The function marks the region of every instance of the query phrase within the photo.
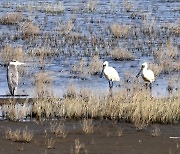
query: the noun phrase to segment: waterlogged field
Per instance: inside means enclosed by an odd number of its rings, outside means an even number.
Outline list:
[[[10,153],[14,148],[18,154],[21,151],[32,154],[31,146],[36,148],[38,153],[42,152],[47,153],[80,153],[132,153],[178,153],[180,149],[180,128],[179,124],[180,116],[180,28],[179,14],[180,9],[178,0],[153,0],[149,1],[123,0],[78,0],[74,1],[68,0],[59,1],[55,0],[38,1],[34,0],[0,0],[0,109],[1,123],[0,121],[1,137],[1,151]],[[6,79],[7,64],[12,58],[27,64],[18,68],[20,77],[18,89],[15,97],[10,97]],[[120,82],[116,82],[111,93],[107,80],[99,77],[103,61],[107,61],[119,72]],[[154,71],[156,78],[151,91],[145,88],[143,78],[135,78],[143,62],[148,62],[150,69]],[[5,146],[12,142],[11,148]],[[104,151],[102,147],[106,147]]]

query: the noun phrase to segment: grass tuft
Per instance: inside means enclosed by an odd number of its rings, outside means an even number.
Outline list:
[[[22,130],[18,129],[17,129],[14,131],[13,132],[10,128],[5,131],[5,138],[9,140],[11,140],[15,142],[23,142],[28,143],[32,140],[33,136],[33,133],[30,131],[29,131],[27,127],[26,128]]]
[[[131,27],[128,25],[122,25],[118,23],[114,23],[110,26],[110,30],[113,36],[117,38],[122,37],[122,38],[126,38],[130,33]]]
[[[122,48],[114,48],[112,51],[111,56],[112,54],[112,59],[115,60],[122,60],[120,61],[127,60],[134,60],[135,58],[133,54],[124,48],[120,49]]]
[[[17,24],[23,20],[23,16],[22,13],[18,12],[12,12],[10,13],[6,13],[4,16],[0,17],[0,24],[8,25]]]

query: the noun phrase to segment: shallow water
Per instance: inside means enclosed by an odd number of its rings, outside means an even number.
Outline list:
[[[59,23],[65,24],[68,21],[74,16],[76,16],[76,18],[72,32],[78,32],[89,37],[93,35],[99,37],[104,38],[104,40],[111,41],[111,36],[108,28],[112,22],[116,22],[127,25],[133,25],[137,27],[142,27],[144,20],[141,18],[146,18],[149,23],[155,22],[156,29],[165,24],[176,23],[178,24],[179,14],[179,1],[172,1],[153,0],[147,1],[129,1],[133,6],[128,13],[123,6],[122,8],[123,2],[118,0],[112,0],[111,3],[107,0],[99,2],[95,11],[91,13],[85,9],[87,2],[85,3],[81,0],[74,2],[70,0],[63,0],[64,12],[57,14],[45,13],[40,9],[43,4],[42,2],[22,0],[18,1],[8,0],[9,3],[5,0],[0,1],[0,16],[7,12],[11,12],[21,10],[26,19],[30,20],[39,25],[42,34],[50,33],[54,36],[56,35]],[[134,76],[138,73],[141,64],[146,61],[152,63],[154,62],[151,53],[158,48],[160,41],[165,42],[167,38],[162,34],[160,34],[161,39],[159,40],[158,36],[153,36],[154,42],[153,46],[146,45],[150,39],[139,36],[139,40],[135,40],[131,38],[115,40],[115,46],[126,47],[135,54],[135,61],[115,61],[105,55],[106,50],[110,50],[114,47],[102,48],[100,44],[93,47],[82,42],[75,45],[71,45],[64,43],[65,39],[61,36],[58,37],[58,43],[57,48],[60,55],[59,57],[46,62],[44,71],[51,71],[51,76],[53,80],[50,91],[52,91],[56,97],[62,97],[66,90],[67,86],[71,83],[75,85],[78,89],[85,88],[92,89],[95,93],[99,92],[108,93],[109,90],[108,83],[104,78],[100,79],[98,75],[86,75],[84,81],[84,76],[71,73],[71,67],[82,57],[86,57],[88,62],[91,58],[89,55],[85,56],[84,54],[88,47],[93,53],[96,48],[100,53],[102,61],[108,60],[110,66],[113,66],[118,72],[121,78],[120,86],[119,88],[119,83],[115,83],[114,91],[124,87],[124,77],[127,72]],[[27,65],[23,67],[28,71],[28,76],[20,76],[19,86],[16,95],[27,95],[30,97],[36,97],[36,87],[32,83],[35,79],[35,73],[42,71],[40,68],[36,58],[38,64],[34,64],[34,60],[26,61]],[[158,76],[153,84],[152,93],[154,97],[165,97],[169,96],[167,88],[171,79],[175,77],[174,89],[180,88],[179,80],[180,72],[168,74],[161,74]],[[15,45],[20,45],[27,49],[34,46],[42,46],[44,45],[39,37],[39,41],[28,44],[28,41],[20,39],[15,41],[7,37],[2,44],[6,44],[9,43]],[[6,79],[6,68],[0,65],[0,96],[5,97],[9,92]],[[0,34],[11,35],[16,32],[16,28],[13,26],[0,25]],[[173,44],[179,45],[179,38],[176,36],[171,36],[171,40]],[[140,49],[135,49],[134,46],[135,41],[141,42],[142,45]],[[48,4],[54,5],[59,2],[55,0],[42,1]],[[132,17],[132,12],[137,15],[134,20]],[[74,55],[69,55],[69,51],[74,51]],[[62,52],[68,55],[66,58],[62,53]]]

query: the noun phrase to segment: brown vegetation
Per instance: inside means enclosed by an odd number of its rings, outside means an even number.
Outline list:
[[[18,129],[17,129],[14,131],[10,130],[12,129],[7,129],[5,132],[5,138],[9,140],[11,140],[15,142],[23,142],[27,143],[31,141],[33,137],[33,133],[30,131],[29,131],[27,127],[26,128],[22,130]]]
[[[113,35],[113,36],[118,38],[119,37],[125,37],[126,38],[130,33],[131,27],[127,25],[122,25],[118,23],[114,23],[110,26],[110,30]]]
[[[31,22],[25,22],[23,23],[22,24],[20,29],[21,33],[21,34],[23,38],[27,38],[31,36],[35,36],[40,34],[40,30],[39,27]]]
[[[13,24],[17,24],[23,20],[23,16],[22,13],[18,12],[11,12],[7,13],[3,16],[0,18],[0,24],[9,25]]]
[[[7,46],[3,46],[5,47],[1,50],[0,55],[1,58],[0,58],[3,63],[6,64],[12,60],[17,60],[22,62],[23,60],[24,62],[24,57],[25,53],[22,47],[18,46],[20,47],[16,46],[18,47],[14,47],[10,44],[5,45]]]
[[[113,59],[116,60],[123,60],[121,61],[126,60],[134,60],[135,58],[133,54],[124,48],[115,48],[113,49],[111,54]]]
[[[87,134],[93,134],[94,130],[94,127],[92,119],[84,119],[81,123],[83,131]]]
[[[94,56],[90,62],[89,67],[89,71],[88,69],[89,74],[95,75],[100,73],[99,72],[102,70],[102,62],[99,58],[99,56]]]

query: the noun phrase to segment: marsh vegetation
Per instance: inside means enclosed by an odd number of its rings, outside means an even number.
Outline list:
[[[71,144],[71,149],[67,152],[76,153],[88,153],[86,145],[95,145],[96,143],[92,137],[105,128],[98,128],[102,125],[97,123],[97,121],[108,121],[120,123],[132,123],[134,128],[139,132],[146,131],[149,127],[154,126],[148,133],[151,137],[157,138],[161,136],[161,128],[154,123],[179,125],[180,117],[180,46],[179,41],[180,27],[177,1],[133,1],[103,0],[105,1],[91,0],[84,1],[78,0],[74,2],[65,0],[58,2],[54,0],[40,1],[24,1],[2,0],[0,4],[1,11],[0,16],[0,91],[1,97],[6,97],[6,101],[0,100],[0,112],[2,119],[13,121],[35,120],[38,126],[41,126],[41,122],[50,120],[50,125],[42,138],[46,150],[51,150],[55,149],[57,143],[70,140]],[[26,67],[19,67],[20,82],[17,93],[19,95],[28,95],[28,98],[22,98],[20,104],[18,99],[14,98],[8,97],[9,92],[6,81],[6,71],[7,63],[13,59],[26,63]],[[109,91],[107,81],[99,78],[100,73],[102,69],[102,63],[107,60],[117,70],[120,76],[120,82],[115,84],[111,94]],[[8,128],[4,131],[5,139],[15,142],[31,143],[33,140],[33,132],[26,128],[24,129],[14,129]],[[140,65],[145,61],[150,63],[149,67],[154,72],[156,80],[153,84],[152,91],[145,88],[143,79],[135,77],[140,68]],[[113,135],[120,138],[124,136],[124,129],[118,126],[113,133],[106,128],[104,135],[110,139]],[[81,129],[80,133],[91,139],[88,144],[84,144],[78,136],[71,136],[77,128]],[[79,120],[79,123],[74,126],[73,131],[69,129],[68,120],[75,120]],[[179,151],[179,143],[177,143],[176,151]],[[119,143],[115,143],[115,147],[118,148]],[[113,127],[117,125],[113,123]]]

